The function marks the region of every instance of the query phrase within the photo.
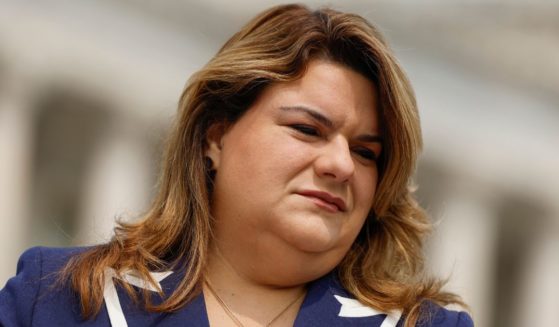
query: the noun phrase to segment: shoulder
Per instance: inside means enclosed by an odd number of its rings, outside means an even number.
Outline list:
[[[308,299],[303,303],[302,310],[311,312],[311,308],[315,308],[311,318],[314,322],[319,316],[325,322],[322,324],[315,325],[342,326],[392,326],[403,327],[406,316],[401,310],[393,310],[386,312],[380,311],[365,304],[360,302],[344,288],[335,274],[331,274],[313,283],[312,283],[308,291]],[[469,315],[465,312],[452,311],[427,300],[421,307],[421,313],[420,318],[416,325],[418,327],[473,327],[473,322]],[[308,309],[306,305],[313,303]],[[307,326],[307,323],[300,326]]]
[[[71,257],[83,252],[89,248],[85,247],[61,248],[38,247],[34,247],[25,251],[19,258],[17,266],[17,274],[24,273],[32,273],[37,272],[41,274],[58,271],[60,269],[66,264]]]
[[[5,326],[24,326],[31,325],[37,304],[41,295],[46,291],[47,293],[55,284],[58,276],[58,272],[68,261],[73,256],[86,250],[88,248],[57,248],[35,247],[25,251],[20,257],[17,264],[16,275],[8,280],[4,288],[0,290],[0,325]]]
[[[56,273],[61,270],[71,257],[83,252],[88,248],[83,247],[75,248],[60,248],[34,247],[25,251],[20,257],[17,264],[16,275],[9,280],[2,292],[3,295],[6,291],[13,291],[21,287],[36,287],[53,278]]]
[[[470,327],[474,326],[473,322],[469,314],[463,311],[456,311],[447,309],[431,302],[427,302],[423,307],[421,318],[417,325],[419,327]]]

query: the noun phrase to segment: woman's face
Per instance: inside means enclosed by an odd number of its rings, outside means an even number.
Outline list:
[[[215,218],[215,241],[225,256],[245,274],[283,276],[283,281],[309,280],[319,277],[335,267],[347,252],[362,226],[373,203],[378,175],[375,158],[381,153],[380,130],[375,87],[373,83],[358,73],[342,65],[322,60],[314,60],[309,63],[307,71],[300,80],[269,86],[240,119],[222,133],[217,127],[210,132],[207,154],[213,161],[216,172],[211,212]],[[273,282],[275,277],[268,276],[267,282]]]

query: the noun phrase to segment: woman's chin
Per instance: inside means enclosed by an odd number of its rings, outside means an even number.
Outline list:
[[[336,246],[339,233],[326,227],[323,225],[321,226],[298,226],[292,228],[283,235],[280,236],[284,241],[300,252],[312,254],[321,254],[330,251]]]

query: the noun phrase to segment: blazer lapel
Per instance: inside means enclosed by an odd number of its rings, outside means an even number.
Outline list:
[[[384,313],[364,305],[356,300],[346,291],[341,286],[332,272],[324,277],[312,283],[309,287],[307,295],[301,307],[294,324],[295,327],[322,326],[356,326],[379,327],[395,327],[402,313],[399,312]]]

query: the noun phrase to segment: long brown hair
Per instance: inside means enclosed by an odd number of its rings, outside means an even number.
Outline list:
[[[210,211],[211,176],[204,159],[206,132],[213,123],[235,122],[267,86],[274,83],[296,80],[302,76],[310,59],[320,58],[344,64],[372,80],[378,89],[381,120],[385,141],[379,166],[380,178],[373,207],[364,226],[350,250],[336,269],[344,287],[361,301],[380,310],[402,309],[406,315],[406,326],[413,326],[421,316],[422,303],[427,300],[443,305],[460,301],[457,296],[440,291],[444,282],[423,277],[423,238],[430,231],[430,223],[412,196],[410,181],[422,143],[416,101],[409,81],[378,30],[358,15],[343,13],[330,9],[310,10],[305,6],[294,4],[274,7],[258,15],[230,39],[207,65],[191,77],[180,99],[178,115],[167,145],[159,185],[159,192],[149,210],[140,222],[119,224],[110,243],[96,246],[72,259],[62,272],[79,296],[83,316],[90,318],[99,312],[103,299],[103,275],[105,267],[111,267],[117,271],[135,270],[145,279],[150,280],[149,270],[160,269],[184,269],[185,275],[177,289],[159,305],[150,304],[150,296],[141,297],[146,310],[161,312],[178,310],[199,294],[207,258],[212,226]],[[128,284],[121,283],[136,300],[137,296]]]

